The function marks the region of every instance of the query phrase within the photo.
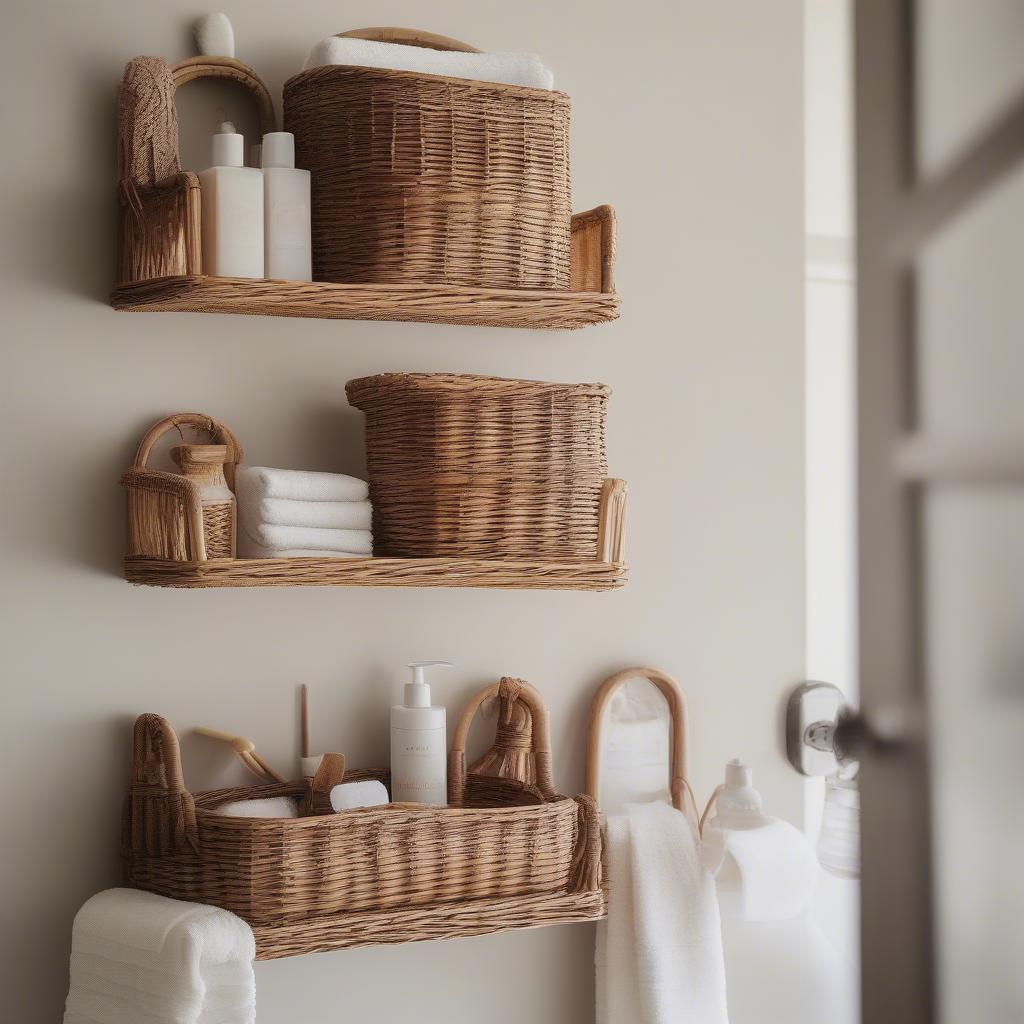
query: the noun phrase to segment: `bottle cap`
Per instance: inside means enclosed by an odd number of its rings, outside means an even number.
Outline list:
[[[263,135],[262,156],[262,168],[276,167],[287,168],[295,168],[295,143],[294,134],[289,132],[271,132]]]
[[[231,121],[221,123],[219,133],[213,136],[212,145],[212,167],[242,167],[244,163],[244,140],[242,135],[236,132],[235,127]]]
[[[413,670],[413,682],[406,684],[404,690],[404,702],[407,707],[417,707],[422,708],[431,706],[431,697],[430,686],[425,680],[425,670],[429,667],[453,667],[451,663],[443,661],[422,661],[424,662],[409,663],[408,667]]]

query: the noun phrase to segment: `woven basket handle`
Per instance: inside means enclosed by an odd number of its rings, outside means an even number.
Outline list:
[[[150,428],[140,442],[133,463],[133,468],[137,470],[145,469],[153,448],[159,439],[170,430],[185,426],[189,426],[208,431],[216,443],[226,445],[230,451],[225,466],[225,475],[230,486],[234,487],[234,466],[242,460],[243,452],[237,439],[227,426],[210,416],[203,414],[186,412],[174,414],[159,421]]]
[[[424,31],[397,27],[373,27],[348,31],[336,34],[340,37],[354,38],[377,42],[393,43],[445,51],[476,53],[482,52],[471,45],[452,38]]]
[[[532,721],[532,750],[536,772],[536,785],[546,800],[556,797],[553,784],[551,757],[549,714],[539,692],[527,682],[516,681],[520,688],[518,699],[524,704],[530,713]],[[457,724],[449,757],[448,788],[449,805],[460,806],[464,803],[466,782],[466,743],[472,722],[477,712],[486,701],[497,698],[502,685],[501,681],[484,688],[471,699],[463,711]]]
[[[136,720],[133,735],[133,753],[131,783],[126,804],[125,845],[137,856],[158,856],[180,850],[185,845],[197,849],[198,833],[193,797],[184,784],[178,740],[172,728],[164,718],[154,714],[143,714]]]
[[[687,762],[687,718],[685,697],[679,684],[671,677],[657,669],[638,667],[623,670],[606,679],[599,688],[592,702],[588,740],[586,774],[586,793],[597,802],[601,767],[602,737],[604,714],[615,691],[629,680],[635,678],[645,678],[659,689],[668,704],[671,722],[670,741],[670,790],[673,806],[678,810],[685,812],[685,797],[689,788]]]
[[[170,71],[175,88],[200,78],[221,78],[236,82],[242,85],[252,93],[257,103],[261,132],[265,134],[276,130],[276,121],[272,99],[264,83],[250,67],[232,58],[215,56],[196,56],[171,65]]]

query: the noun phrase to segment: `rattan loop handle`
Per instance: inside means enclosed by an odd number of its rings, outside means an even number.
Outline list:
[[[265,134],[276,130],[276,119],[272,99],[265,85],[252,68],[232,58],[212,56],[198,56],[173,64],[170,69],[172,79],[176,89],[194,80],[202,78],[224,78],[238,83],[246,87],[253,95],[257,102],[261,132]]]
[[[551,763],[550,722],[547,709],[538,691],[528,683],[522,681],[518,698],[530,712],[532,724],[532,742],[531,747],[535,762],[537,787],[546,799],[555,798]],[[486,701],[497,698],[501,685],[500,681],[484,688],[471,699],[464,709],[457,724],[450,751],[449,790],[449,802],[457,806],[461,805],[464,799],[466,778],[465,761],[466,744],[471,725],[477,712]]]
[[[164,718],[154,714],[143,714],[138,717],[134,725],[132,781],[135,786],[156,786],[171,794],[187,793],[184,783],[178,740],[174,730]],[[163,780],[155,783],[151,771],[156,762],[162,767]]]
[[[161,420],[148,430],[140,442],[133,463],[133,468],[140,470],[144,469],[154,446],[161,437],[170,430],[184,426],[190,426],[208,431],[217,443],[226,445],[229,449],[228,465],[225,467],[226,471],[241,461],[243,454],[240,444],[229,428],[219,421],[205,414],[185,412],[171,415]],[[233,475],[228,478],[229,484],[233,483]]]
[[[337,33],[337,36],[361,39],[376,42],[393,43],[445,51],[476,53],[482,52],[471,45],[452,38],[424,31],[397,27],[373,27]]]
[[[687,718],[685,697],[679,684],[671,677],[657,669],[638,667],[623,670],[606,679],[599,688],[592,702],[588,739],[585,793],[597,802],[601,768],[602,734],[604,713],[615,691],[628,680],[635,678],[645,678],[659,689],[668,704],[671,722],[670,739],[670,791],[673,805],[677,810],[685,811],[685,796],[688,785],[687,750]]]

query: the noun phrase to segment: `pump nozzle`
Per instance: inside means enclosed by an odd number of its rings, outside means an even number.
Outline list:
[[[434,660],[409,663],[407,667],[413,669],[413,682],[405,684],[404,702],[407,707],[429,707],[431,703],[430,687],[426,680],[426,669],[430,667],[454,667],[452,663]]]

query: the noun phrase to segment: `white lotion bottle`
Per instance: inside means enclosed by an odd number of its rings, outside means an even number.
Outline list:
[[[295,168],[295,136],[288,132],[274,132],[263,135],[262,157],[264,200],[265,258],[265,278],[311,282],[311,180],[309,171]]]
[[[430,688],[425,678],[427,667],[451,667],[451,663],[440,661],[425,661],[408,665],[413,671],[413,681],[404,686],[404,703],[391,708],[391,799],[397,803],[414,803],[443,806],[447,804],[447,768],[446,711],[444,706],[432,706]]]
[[[264,209],[262,172],[258,169],[244,166],[244,139],[231,122],[224,122],[212,141],[213,166],[200,173],[203,272],[208,275],[225,277],[264,278]]]

